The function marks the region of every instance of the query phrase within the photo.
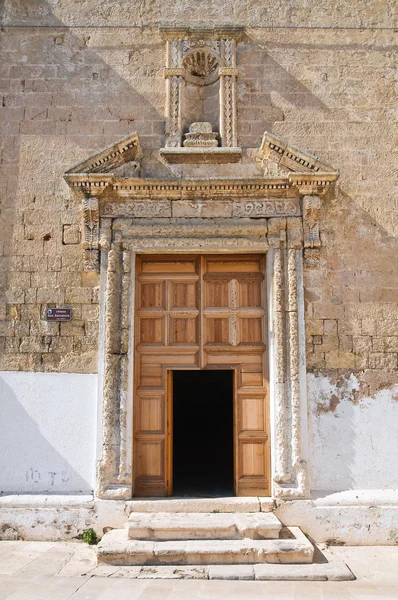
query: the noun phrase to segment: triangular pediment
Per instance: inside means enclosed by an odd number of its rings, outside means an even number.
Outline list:
[[[262,142],[256,157],[256,159],[267,172],[272,172],[272,166],[266,163],[276,164],[281,174],[284,172],[307,173],[338,173],[335,168],[314,155],[286,143],[268,132],[264,132]]]
[[[101,174],[116,173],[124,165],[133,161],[139,160],[142,156],[142,150],[139,135],[135,132],[110,145],[98,152],[93,154],[83,161],[77,163],[70,168],[65,175],[86,174]]]

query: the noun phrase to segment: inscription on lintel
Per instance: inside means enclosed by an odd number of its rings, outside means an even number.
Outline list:
[[[101,216],[106,217],[167,218],[175,217],[192,218],[223,218],[292,216],[301,216],[299,199],[277,199],[234,201],[230,200],[198,200],[125,200],[117,202],[104,202],[101,211]]]

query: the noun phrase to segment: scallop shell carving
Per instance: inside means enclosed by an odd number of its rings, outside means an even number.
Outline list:
[[[185,77],[188,82],[202,86],[214,83],[218,78],[219,58],[207,49],[203,48],[204,49],[195,49],[185,56],[183,62],[183,66],[185,70]]]

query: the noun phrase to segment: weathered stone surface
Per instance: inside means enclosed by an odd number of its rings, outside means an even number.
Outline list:
[[[277,199],[273,200],[258,201],[245,201],[241,202],[235,201],[233,204],[233,217],[273,217],[279,215],[284,215],[295,216],[300,214],[300,209],[298,200],[291,199],[287,200]]]
[[[258,497],[238,497],[236,498],[205,498],[197,499],[175,498],[168,498],[156,500],[134,500],[128,503],[129,511],[142,513],[144,512],[155,513],[159,512],[166,513],[174,513],[178,512],[191,513],[242,513],[256,513],[261,509]]]
[[[212,540],[166,541],[156,542],[130,540],[126,530],[114,530],[105,534],[97,548],[97,555],[100,563],[117,565],[186,564],[190,565],[205,564],[237,564],[270,563],[312,563],[314,549],[312,545],[298,528],[289,528],[293,539],[267,540]]]
[[[221,580],[254,580],[254,567],[251,565],[236,565],[232,566],[228,565],[218,565],[209,567],[208,572],[209,579],[212,580],[216,579]]]
[[[175,513],[140,513],[132,512],[126,524],[129,538],[139,540],[166,540],[170,539],[181,540],[210,539],[241,539],[245,538],[260,539],[278,539],[282,523],[271,513],[185,513],[181,512]]]
[[[172,216],[176,217],[191,218],[189,217],[216,218],[232,217],[232,201],[198,201],[174,201],[172,204]]]
[[[360,467],[352,477],[370,487],[383,478],[396,485],[396,474],[387,479],[383,457],[394,455],[394,448],[362,451],[369,436],[346,436],[345,419],[332,419],[332,407],[346,407],[348,420],[352,409],[371,434],[370,419],[388,410],[385,426],[396,419],[394,380],[398,367],[398,314],[396,302],[398,285],[395,199],[392,194],[394,164],[392,107],[394,103],[391,15],[388,10],[353,0],[348,12],[342,4],[321,7],[313,1],[290,14],[282,1],[266,7],[242,0],[238,3],[212,2],[204,8],[200,3],[190,7],[190,22],[219,26],[231,22],[244,24],[248,33],[239,45],[235,60],[239,75],[223,70],[225,80],[237,76],[237,140],[243,150],[236,165],[189,165],[185,167],[164,164],[158,153],[165,140],[165,82],[162,76],[164,44],[156,24],[176,24],[187,5],[181,0],[160,7],[110,4],[107,10],[90,0],[83,6],[55,2],[38,7],[35,2],[6,3],[4,23],[30,26],[3,31],[3,83],[2,214],[0,226],[1,297],[0,302],[0,369],[96,372],[99,327],[98,290],[80,279],[84,264],[77,233],[81,225],[82,207],[61,179],[66,168],[136,129],[143,145],[142,174],[170,182],[145,190],[136,164],[130,190],[122,189],[120,181],[94,191],[95,185],[78,194],[95,191],[108,221],[103,249],[110,248],[111,220],[123,216],[136,220],[171,219],[172,200],[192,220],[183,198],[194,202],[199,190],[175,189],[186,176],[204,178],[203,197],[233,205],[233,220],[278,218],[282,201],[301,220],[297,195],[304,195],[305,246],[304,297],[301,306],[305,317],[307,370],[332,382],[333,391],[327,403],[315,396],[309,397],[309,411],[315,418],[310,456],[314,456],[319,474],[325,465],[336,474],[322,483],[326,488],[352,485],[345,459],[326,453],[328,420],[340,423],[333,435],[356,449],[356,457],[372,455],[383,470],[373,469],[366,480]],[[130,246],[146,251],[267,251],[271,247],[279,251],[285,230],[285,211],[280,220],[268,219],[268,236],[248,237],[241,229],[223,237],[215,227],[214,241],[205,229],[196,241],[189,226],[176,244],[164,230],[165,241],[153,240],[149,231],[139,246],[131,231]],[[276,336],[275,368],[275,399],[283,419],[276,426],[276,436],[285,442],[283,427],[287,421],[297,431],[307,429],[297,409],[297,379],[287,378],[289,368],[297,378],[298,343],[303,340],[294,318],[286,320],[285,307],[275,313]],[[311,201],[308,182],[290,178],[290,188],[277,188],[279,179],[300,165],[319,172],[331,162],[341,173],[337,192]],[[234,168],[240,178],[261,177],[265,170],[275,179],[275,191],[256,190],[250,200],[238,196],[235,188],[210,191],[209,177],[234,176]],[[293,445],[275,457],[275,478],[283,488],[304,472],[297,451],[302,441],[296,436],[289,438]],[[48,329],[42,315],[46,305],[72,305],[74,323]],[[274,293],[275,301],[288,302],[291,313],[295,291],[281,289],[290,269],[283,269],[279,292]],[[192,120],[213,118],[199,115],[202,102],[211,116],[211,100],[204,98],[187,106]],[[290,143],[278,148],[260,142],[265,127]],[[298,232],[290,228],[287,216],[287,247],[301,252]],[[98,25],[140,25],[132,39],[125,29],[113,29],[111,44],[108,31]],[[325,158],[308,165],[303,154],[291,147],[297,144]],[[319,30],[309,29],[306,44],[302,44],[302,26],[322,27],[323,45],[318,44]],[[88,38],[76,33],[75,23],[96,27]],[[347,373],[358,381],[358,390],[339,384]],[[126,326],[115,351],[126,357]],[[259,23],[287,23],[290,29],[262,29]],[[110,366],[104,379],[114,385],[123,370],[113,373]],[[86,259],[98,260],[98,249],[89,247]],[[66,35],[54,33],[54,25],[70,26]],[[221,207],[212,215],[209,203],[205,219],[213,221]],[[378,46],[373,43],[377,26],[391,29],[377,30]],[[260,165],[253,163],[261,144]],[[122,409],[122,422],[128,422],[128,414]],[[122,194],[115,204],[113,192]],[[336,9],[340,20],[336,30]]]

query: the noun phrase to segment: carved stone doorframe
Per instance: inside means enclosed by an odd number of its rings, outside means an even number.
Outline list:
[[[132,494],[132,399],[134,287],[135,253],[177,254],[266,253],[269,318],[269,369],[270,377],[273,496],[279,498],[302,498],[308,496],[307,411],[305,369],[303,268],[316,268],[319,263],[320,232],[319,221],[322,199],[338,177],[338,173],[329,165],[310,155],[285,144],[270,134],[265,134],[256,159],[267,174],[269,161],[277,165],[279,176],[242,179],[217,179],[167,180],[119,177],[111,172],[123,163],[133,161],[139,175],[139,166],[135,161],[142,155],[138,134],[133,134],[69,169],[65,178],[82,200],[84,269],[91,270],[103,269],[102,285],[103,342],[100,346],[103,376],[102,421],[102,453],[97,466],[97,496],[101,498],[128,499]]]
[[[269,321],[270,367],[273,459],[273,496],[278,497],[304,497],[308,494],[307,475],[306,421],[305,366],[302,296],[302,236],[301,217],[280,218],[262,219],[254,232],[251,224],[242,222],[240,226],[242,236],[238,252],[256,252],[267,253],[267,272],[269,303]],[[129,220],[120,220],[110,228],[108,218],[101,221],[101,251],[106,269],[104,369],[102,443],[102,456],[98,464],[97,477],[97,496],[103,498],[130,498],[132,486],[132,407],[129,374],[133,372],[132,317],[134,313],[133,298],[135,254],[154,252],[155,232],[151,244],[149,238],[133,238]],[[193,238],[201,241],[187,249],[191,253],[236,253],[238,247],[225,248],[223,239],[209,236],[209,226],[203,221],[193,225]],[[177,224],[166,227],[167,245],[155,244],[157,253],[172,253],[173,246],[180,253],[181,232]]]

